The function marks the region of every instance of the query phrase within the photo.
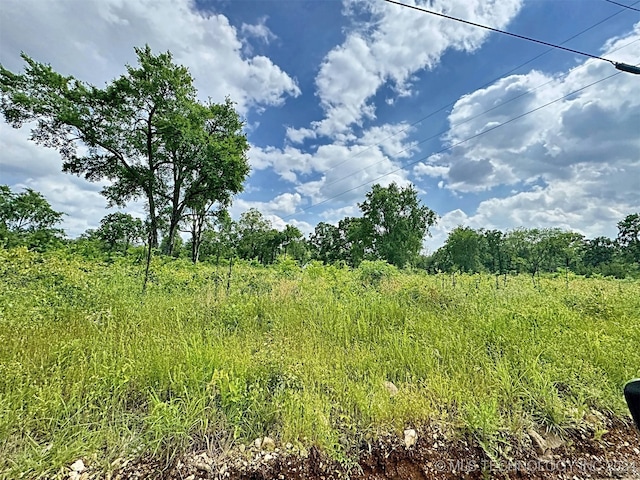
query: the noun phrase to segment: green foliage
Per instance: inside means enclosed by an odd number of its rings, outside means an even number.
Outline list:
[[[130,246],[139,242],[143,242],[147,238],[146,228],[142,221],[138,218],[134,218],[130,214],[119,212],[115,212],[104,217],[100,222],[100,226],[94,235],[105,243],[109,251],[113,251],[118,248],[125,253]]]
[[[402,188],[393,183],[386,188],[376,184],[366,195],[365,201],[359,205],[363,215],[364,222],[362,233],[366,239],[365,245],[369,244],[375,256],[401,268],[415,262],[422,247],[422,242],[430,226],[435,224],[437,217],[435,213],[421,203],[413,186],[409,186]]]
[[[617,224],[619,233],[617,239],[623,250],[629,257],[631,261],[636,262],[640,267],[640,213],[636,213],[629,215],[623,220]]]
[[[510,273],[527,273],[535,277],[541,273],[553,273],[559,271],[590,275],[599,274],[620,278],[637,275],[639,264],[635,265],[634,248],[634,216],[630,215],[618,225],[622,232],[617,241],[602,237],[587,240],[580,234],[559,229],[532,229],[520,228],[504,233],[498,230],[474,230],[468,227],[459,226],[450,233],[443,247],[421,262],[424,268],[432,272],[442,271],[479,272],[487,271],[500,275]]]
[[[0,65],[1,109],[6,121],[16,128],[28,122],[37,121],[37,125],[32,131],[32,138],[36,143],[57,149],[63,158],[63,171],[83,176],[90,181],[109,181],[102,191],[110,205],[124,206],[130,200],[142,198],[146,201],[149,218],[149,243],[154,248],[158,246],[158,232],[164,220],[168,224],[170,240],[167,253],[172,253],[177,228],[188,208],[201,217],[214,202],[225,206],[232,195],[241,191],[243,182],[249,170],[246,154],[248,143],[242,131],[243,125],[229,98],[224,104],[199,104],[192,78],[186,67],[174,64],[170,52],[155,55],[147,47],[136,49],[138,67],[127,66],[127,72],[101,89],[71,77],[66,77],[23,54],[26,65],[24,74],[14,74]],[[79,155],[78,144],[85,146],[85,155]]]
[[[63,231],[55,226],[61,222],[63,213],[54,211],[48,202],[40,193],[28,188],[20,193],[14,193],[7,185],[0,185],[0,245],[10,248],[21,245],[40,251],[61,244]]]
[[[359,276],[364,284],[378,286],[383,279],[387,279],[392,277],[398,273],[398,271],[396,267],[384,261],[379,260],[375,261],[364,260],[358,267]]]

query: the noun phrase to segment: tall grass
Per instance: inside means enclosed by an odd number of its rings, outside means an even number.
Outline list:
[[[506,434],[516,435],[532,425],[559,430],[578,425],[591,409],[624,414],[621,386],[630,378],[640,375],[640,284],[636,281],[572,278],[542,278],[535,287],[528,277],[510,277],[505,284],[486,276],[433,277],[420,272],[401,272],[381,264],[366,264],[355,270],[312,264],[302,270],[287,260],[269,268],[235,264],[228,294],[226,274],[210,266],[156,258],[147,294],[141,295],[142,267],[123,260],[108,264],[85,261],[59,253],[42,255],[20,250],[0,251],[0,422],[0,478],[52,476],[79,457],[106,470],[115,458],[151,455],[168,460],[186,449],[247,442],[264,435],[306,447],[316,445],[340,461],[352,460],[363,440],[382,432],[433,422],[446,424],[451,431],[475,436],[487,445]],[[400,392],[391,397],[383,382],[392,381]]]

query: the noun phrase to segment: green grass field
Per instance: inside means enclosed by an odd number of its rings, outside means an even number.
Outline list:
[[[80,456],[106,469],[115,458],[153,455],[167,460],[186,450],[229,442],[246,443],[263,434],[304,447],[315,445],[342,463],[355,459],[363,439],[409,426],[438,423],[461,435],[472,435],[489,447],[505,436],[517,436],[533,425],[558,430],[577,426],[591,409],[626,415],[621,389],[627,379],[640,376],[640,282],[559,276],[539,279],[534,287],[531,277],[456,276],[404,272],[373,262],[354,270],[312,264],[303,269],[286,260],[269,268],[234,264],[228,292],[228,266],[193,265],[177,260],[155,259],[147,294],[141,294],[143,266],[119,259],[108,265],[65,256],[61,253],[37,254],[20,249],[0,253],[0,478],[51,476]],[[383,382],[392,381],[400,391],[391,397]]]

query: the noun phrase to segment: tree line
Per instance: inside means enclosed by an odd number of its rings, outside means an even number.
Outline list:
[[[408,267],[423,269],[431,273],[446,272],[538,275],[566,270],[583,275],[597,274],[620,277],[640,273],[640,213],[630,214],[618,223],[618,236],[612,239],[603,236],[590,239],[579,233],[559,229],[520,228],[504,232],[493,229],[474,229],[461,225],[450,232],[443,246],[431,254],[422,253],[422,242],[436,220],[436,214],[421,203],[413,186],[402,187],[392,184],[387,187],[374,185],[360,205],[362,217],[347,217],[334,224],[319,222],[307,238],[296,226],[288,224],[280,231],[258,210],[253,208],[243,213],[238,220],[233,220],[226,210],[218,210],[205,217],[200,236],[177,236],[169,248],[170,233],[166,231],[156,250],[158,254],[187,258],[193,261],[219,262],[236,258],[255,261],[265,265],[272,264],[284,255],[303,264],[312,260],[355,267],[365,260],[382,260],[401,268]],[[132,255],[143,246],[148,247],[149,222],[122,212],[110,213],[101,220],[98,228],[88,230],[75,240],[65,239],[63,230],[58,227],[64,214],[55,211],[41,194],[30,189],[15,194],[9,187],[0,185],[0,244],[4,249],[22,245],[41,251],[66,245],[89,256]],[[197,248],[192,243],[198,237],[199,244]]]
[[[462,272],[473,273],[488,272],[496,274],[525,273],[534,276],[541,273],[556,272],[561,269],[584,275],[599,274],[620,277],[640,272],[640,214],[635,213],[627,216],[617,224],[618,234],[614,240],[603,236],[590,239],[581,234],[556,228],[519,228],[505,232],[498,230],[483,229],[475,230],[469,227],[459,226],[450,233],[444,245],[431,255],[424,259],[423,267],[430,271]]]

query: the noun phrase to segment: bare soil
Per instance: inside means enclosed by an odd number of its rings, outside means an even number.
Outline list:
[[[640,434],[629,420],[603,417],[596,424],[564,432],[560,435],[530,431],[519,438],[499,442],[501,452],[494,452],[490,457],[477,441],[470,437],[449,439],[436,427],[427,426],[416,429],[418,436],[417,443],[407,449],[403,438],[390,434],[364,446],[357,465],[347,467],[330,460],[314,447],[302,454],[289,446],[271,447],[268,451],[252,446],[217,454],[205,451],[189,453],[174,462],[170,468],[161,468],[157,463],[141,461],[125,465],[108,475],[114,480],[153,478],[168,480],[201,480],[208,479],[251,480],[331,480],[336,479],[368,480],[533,479],[609,479],[640,480]],[[86,478],[93,478],[88,470]]]

